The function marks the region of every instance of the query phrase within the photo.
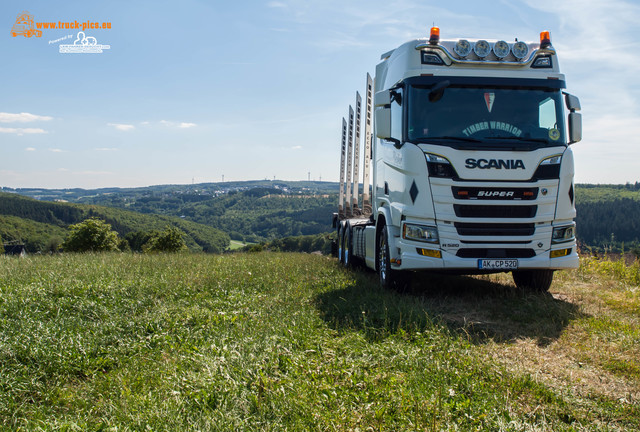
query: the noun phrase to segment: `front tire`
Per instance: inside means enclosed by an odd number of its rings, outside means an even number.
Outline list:
[[[381,286],[387,289],[394,289],[402,292],[406,290],[410,282],[409,272],[394,270],[391,268],[389,248],[389,240],[387,227],[384,226],[378,237],[377,258],[376,260],[379,278]]]
[[[518,288],[529,291],[536,292],[546,292],[549,290],[552,283],[554,270],[543,269],[535,270],[523,270],[513,271],[512,274],[514,282]]]

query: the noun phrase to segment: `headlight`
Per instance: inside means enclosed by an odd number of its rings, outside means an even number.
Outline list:
[[[429,175],[430,177],[451,178],[457,177],[457,174],[451,165],[450,161],[443,157],[438,155],[429,153],[425,153],[426,160],[427,162]]]
[[[553,229],[552,239],[552,243],[561,243],[571,241],[575,239],[575,225],[571,225],[569,226],[558,227]]]
[[[438,233],[436,227],[420,225],[405,223],[403,227],[403,238],[405,239],[418,241],[432,243],[438,243]]]
[[[560,164],[562,157],[562,155],[554,155],[543,160],[540,164],[541,165],[551,165]]]

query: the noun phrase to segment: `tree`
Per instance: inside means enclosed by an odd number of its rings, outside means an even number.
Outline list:
[[[118,236],[117,232],[111,230],[111,225],[98,218],[89,218],[77,224],[72,225],[69,227],[71,231],[63,244],[63,250],[70,252],[90,252],[113,251],[118,250]]]
[[[143,247],[144,252],[178,252],[187,249],[186,243],[183,238],[183,233],[180,229],[171,226],[167,226],[164,231],[154,233]]]
[[[55,253],[60,252],[61,247],[63,242],[62,238],[57,236],[53,236],[55,237],[50,237],[47,243],[46,244],[45,251],[49,252],[50,253]]]

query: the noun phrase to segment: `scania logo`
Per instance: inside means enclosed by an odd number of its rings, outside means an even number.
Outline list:
[[[490,159],[491,160],[483,159],[474,159],[470,158],[465,161],[467,169],[477,169],[475,168],[484,169],[526,169],[522,160],[512,160]]]

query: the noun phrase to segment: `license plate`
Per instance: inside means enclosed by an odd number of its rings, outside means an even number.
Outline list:
[[[478,259],[478,268],[485,270],[513,270],[518,268],[518,259]]]

